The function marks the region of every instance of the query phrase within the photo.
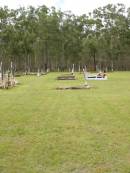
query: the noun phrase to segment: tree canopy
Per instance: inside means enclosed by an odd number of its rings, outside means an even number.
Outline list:
[[[44,5],[37,8],[31,6],[27,8],[21,8],[14,10],[7,7],[0,7],[0,59],[7,68],[12,60],[16,65],[16,69],[19,70],[33,71],[39,68],[39,69],[46,70],[48,67],[52,70],[58,70],[56,69],[64,70],[72,67],[73,63],[78,70],[79,65],[82,66],[87,65],[91,70],[95,70],[98,68],[103,68],[121,70],[126,70],[130,69],[130,48],[129,50],[130,42],[130,8],[126,9],[123,4],[110,4],[96,9],[88,15],[84,14],[80,16],[76,16],[69,11],[65,12],[58,10],[54,7],[49,8]]]

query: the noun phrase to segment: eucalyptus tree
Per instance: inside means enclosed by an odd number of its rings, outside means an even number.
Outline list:
[[[0,43],[1,55],[0,55],[2,60],[4,60],[7,54],[8,37],[8,32],[7,34],[9,27],[8,29],[9,23],[8,25],[9,20],[8,22],[9,13],[9,9],[6,7],[2,8],[0,8]]]
[[[43,5],[37,8],[31,6],[27,8],[20,8],[16,10],[7,9],[9,7],[0,8],[0,60],[3,60],[7,65],[11,60],[17,64],[17,68],[22,70],[24,69],[27,71],[39,69],[47,70],[48,67],[55,71],[59,66],[62,70],[72,66],[72,64],[78,65],[79,64],[83,65],[86,64],[93,64],[94,70],[96,70],[96,65],[98,64],[103,67],[108,66],[112,66],[113,63],[116,69],[122,67],[128,66],[129,57],[130,53],[129,47],[130,43],[130,9],[126,10],[123,4],[112,5],[114,4],[109,4],[106,6],[97,8],[92,12],[87,15],[76,16],[69,11],[65,12],[58,10],[54,7],[49,8]]]
[[[64,63],[66,66],[67,67],[72,67],[72,64],[79,64],[80,62],[80,57],[82,49],[82,38],[83,26],[83,22],[79,16],[75,16],[75,15],[68,11],[63,14],[64,15],[63,19],[62,28],[62,37],[63,45],[64,59]]]
[[[127,32],[128,28],[128,24],[127,19],[125,15],[125,6],[122,4],[112,5],[114,4],[108,4],[108,5],[102,8],[101,7],[93,11],[93,16],[96,20],[100,20],[102,23],[101,27],[99,31],[102,38],[104,37],[104,39],[102,40],[106,41],[105,46],[106,44],[106,48],[103,45],[103,50],[106,49],[106,54],[107,59],[113,63],[114,61],[117,65],[117,61],[122,54],[123,52],[124,43],[125,33]]]

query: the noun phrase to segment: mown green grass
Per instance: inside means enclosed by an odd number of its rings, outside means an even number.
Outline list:
[[[115,72],[109,75],[109,81],[89,81],[89,83],[95,87],[89,90],[67,90],[63,91],[55,90],[56,86],[75,85],[84,83],[83,76],[78,74],[76,81],[57,81],[56,77],[60,74],[56,73],[51,73],[45,76],[39,77],[22,77],[17,79],[22,83],[18,86],[9,90],[0,90],[0,173],[130,173],[130,72]]]

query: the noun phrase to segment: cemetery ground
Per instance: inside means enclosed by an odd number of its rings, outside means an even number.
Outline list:
[[[130,72],[115,72],[108,74],[108,81],[88,81],[88,83],[94,87],[87,90],[56,90],[55,88],[59,86],[78,85],[84,83],[83,74],[76,74],[76,80],[72,81],[59,81],[55,79],[60,73],[49,73],[48,75],[39,77],[33,76],[27,76],[19,77],[18,80],[21,84],[11,89],[5,90],[0,90],[0,172],[3,173],[130,173]]]

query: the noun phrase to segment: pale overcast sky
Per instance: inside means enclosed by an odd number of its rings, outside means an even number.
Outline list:
[[[0,0],[0,6],[4,7],[3,6],[5,5],[9,7],[10,8],[17,8],[21,6],[25,6],[26,7],[30,5],[34,6],[36,7],[41,5],[45,5],[49,7],[54,6],[59,9],[59,8],[64,11],[71,10],[73,13],[78,15],[90,12],[94,9],[99,7],[102,6],[106,5],[110,3],[114,3],[114,4],[118,3],[122,3],[126,5],[126,7],[130,7],[130,0]]]

